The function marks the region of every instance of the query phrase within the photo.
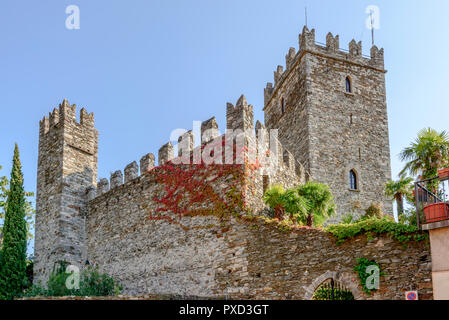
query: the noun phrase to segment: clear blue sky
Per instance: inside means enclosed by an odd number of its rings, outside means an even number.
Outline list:
[[[39,120],[66,98],[71,103],[95,113],[96,127],[99,131],[99,177],[109,177],[110,172],[120,169],[149,152],[157,153],[158,148],[169,140],[169,133],[176,128],[191,128],[193,120],[205,120],[215,115],[222,130],[225,125],[225,105],[227,101],[234,103],[243,92],[255,109],[255,118],[263,121],[263,87],[273,80],[273,71],[278,64],[285,64],[285,55],[291,46],[298,47],[298,34],[305,22],[304,7],[308,7],[308,24],[317,30],[317,41],[324,42],[327,31],[339,34],[341,47],[345,49],[352,38],[363,41],[365,54],[369,54],[370,33],[365,26],[367,5],[377,5],[380,9],[380,29],[376,31],[376,45],[385,48],[385,63],[387,70],[387,95],[393,178],[402,168],[397,156],[401,149],[410,143],[420,129],[429,126],[439,130],[448,130],[449,72],[447,21],[449,2],[445,0],[437,1],[364,1],[238,0],[157,0],[110,1],[102,0],[42,0],[38,1],[2,0],[0,4],[0,164],[4,167],[0,174],[9,176],[14,142],[19,142],[26,189],[35,191]],[[80,30],[69,30],[65,28],[66,7],[73,4],[80,7]]]

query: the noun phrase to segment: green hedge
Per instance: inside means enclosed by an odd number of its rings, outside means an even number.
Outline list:
[[[395,222],[391,217],[384,217],[386,216],[380,218],[376,217],[369,218],[352,223],[347,224],[343,223],[326,227],[325,230],[337,238],[337,244],[343,243],[346,239],[363,234],[367,234],[369,236],[375,234],[386,234],[400,242],[415,241],[420,241],[428,239],[428,235],[423,233],[418,233],[418,227]]]

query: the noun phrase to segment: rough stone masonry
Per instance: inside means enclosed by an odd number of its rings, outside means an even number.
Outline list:
[[[216,149],[227,136],[219,136],[216,118],[202,122],[202,137],[194,137],[190,130],[178,139],[178,159],[171,141],[161,147],[158,153],[159,166],[155,165],[155,156],[151,153],[111,174],[110,179],[102,178],[97,182],[98,133],[94,126],[94,116],[82,109],[79,124],[76,119],[76,106],[65,101],[40,123],[36,215],[35,282],[47,280],[55,262],[62,260],[82,267],[86,261],[111,275],[124,286],[125,293],[135,295],[151,294],[220,297],[254,297],[272,299],[310,299],[315,289],[325,280],[334,278],[349,288],[357,299],[401,299],[405,289],[420,289],[420,297],[431,297],[429,248],[423,243],[410,243],[405,246],[384,236],[371,240],[361,237],[336,247],[334,239],[323,231],[315,230],[280,231],[276,226],[255,222],[249,223],[232,216],[177,216],[172,212],[169,220],[160,215],[155,199],[168,192],[157,178],[158,170],[181,159],[195,159],[197,152],[207,152],[207,157],[217,160],[230,150],[234,154],[234,148]],[[236,132],[231,141],[242,139],[246,155],[255,146],[258,161],[264,165],[255,169],[251,181],[244,178],[251,167],[245,161],[235,175],[210,177],[209,187],[219,194],[232,185],[242,194],[245,211],[261,216],[266,208],[261,198],[268,185],[280,184],[287,188],[313,180],[329,184],[335,197],[338,210],[337,220],[345,213],[360,214],[373,203],[380,203],[386,213],[392,214],[392,204],[383,194],[384,185],[391,178],[383,58],[383,49],[371,48],[371,57],[362,56],[361,43],[350,42],[348,53],[339,50],[339,38],[328,34],[325,47],[315,43],[315,31],[305,28],[299,37],[300,51],[291,48],[286,58],[286,70],[279,66],[274,74],[274,85],[269,83],[265,90],[265,126],[258,121],[254,127],[253,106],[242,96],[235,105],[228,103],[226,110],[226,130]],[[364,295],[352,269],[358,257],[375,258],[387,272],[388,282],[373,296]],[[263,129],[279,129],[279,139],[272,139],[265,135]],[[202,142],[201,146],[194,148],[194,138]]]

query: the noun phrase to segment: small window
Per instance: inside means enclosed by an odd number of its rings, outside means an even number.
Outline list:
[[[346,92],[348,93],[352,93],[352,86],[350,77],[346,77]]]
[[[284,114],[285,110],[285,105],[284,98],[282,98],[281,101],[281,114]]]
[[[352,126],[353,122],[353,116],[354,115],[350,114],[350,123]]]
[[[358,186],[357,175],[355,171],[356,170],[350,170],[349,175],[350,185],[350,189],[353,190],[358,190]]]

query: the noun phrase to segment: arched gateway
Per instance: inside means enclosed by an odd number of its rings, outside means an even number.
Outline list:
[[[306,292],[304,296],[304,300],[312,300],[317,290],[324,289],[330,289],[333,283],[335,287],[340,289],[343,291],[350,291],[352,294],[354,300],[358,300],[362,299],[361,292],[359,288],[358,279],[352,274],[345,272],[328,271],[323,274],[315,279],[311,284],[311,285],[306,288]]]

